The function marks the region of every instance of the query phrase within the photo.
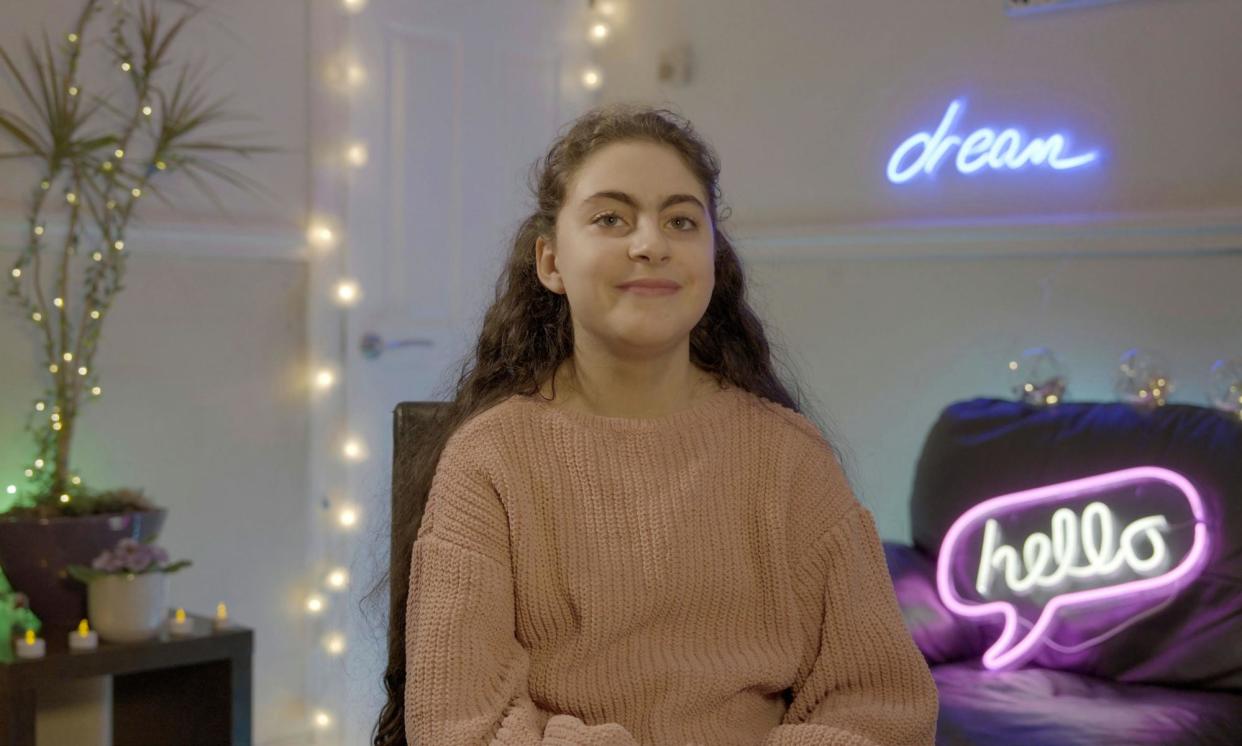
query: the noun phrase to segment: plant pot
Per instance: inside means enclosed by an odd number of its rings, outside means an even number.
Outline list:
[[[160,508],[154,510],[98,515],[51,518],[10,518],[0,515],[0,566],[15,590],[25,593],[29,599],[31,609],[44,624],[73,628],[88,614],[86,586],[67,575],[66,567],[71,564],[90,565],[94,558],[126,536],[142,541],[158,536],[168,510]]]
[[[88,615],[90,623],[103,641],[122,643],[136,642],[154,638],[160,633],[166,614],[166,601],[168,593],[168,574],[163,572],[150,572],[139,574],[123,574],[109,575],[91,580],[88,586]]]

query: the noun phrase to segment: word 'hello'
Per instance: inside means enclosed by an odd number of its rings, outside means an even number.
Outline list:
[[[1117,572],[1123,564],[1136,574],[1145,575],[1161,570],[1168,555],[1162,532],[1169,530],[1164,515],[1140,517],[1125,527],[1117,539],[1114,517],[1109,508],[1101,502],[1091,502],[1084,508],[1081,518],[1068,508],[1057,509],[1051,518],[1051,536],[1038,532],[1030,534],[1022,544],[1021,556],[1015,547],[1000,543],[1000,528],[995,518],[989,518],[985,523],[981,554],[976,581],[976,590],[986,597],[992,585],[994,570],[1003,568],[1003,581],[1010,591],[1019,594],[1026,593],[1036,586],[1053,588],[1068,578],[1102,578]],[[1144,539],[1151,548],[1146,557],[1140,556],[1140,547]],[[1086,560],[1085,564],[1078,564],[1080,555]]]

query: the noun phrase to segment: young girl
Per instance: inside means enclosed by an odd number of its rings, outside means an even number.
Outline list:
[[[938,706],[933,680],[900,615],[871,514],[854,497],[834,450],[774,375],[765,330],[746,302],[741,262],[719,222],[718,160],[689,123],[669,111],[619,105],[586,113],[552,146],[537,177],[537,209],[521,226],[477,344],[473,370],[464,370],[427,446],[403,457],[413,481],[397,487],[386,705],[374,732],[374,743],[431,746],[519,745],[792,746],[863,744],[906,746],[933,743]]]

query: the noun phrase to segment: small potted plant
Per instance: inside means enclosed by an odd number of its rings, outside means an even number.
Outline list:
[[[140,541],[125,536],[115,546],[100,553],[89,566],[71,565],[67,568],[69,575],[87,586],[88,617],[102,639],[111,642],[134,642],[149,639],[157,635],[166,616],[168,575],[191,565],[189,559],[169,563],[167,550],[149,541]]]

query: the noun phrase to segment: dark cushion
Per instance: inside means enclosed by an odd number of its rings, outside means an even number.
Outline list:
[[[1119,681],[1182,684],[1203,688],[1242,689],[1242,421],[1217,410],[1178,403],[1146,411],[1121,403],[1066,402],[1048,408],[1006,400],[979,398],[952,404],[944,410],[928,434],[916,470],[910,506],[913,545],[933,568],[944,535],[956,518],[977,503],[1001,495],[1138,466],[1160,466],[1186,476],[1201,494],[1208,518],[1209,552],[1205,568],[1169,604],[1157,609],[1086,650],[1069,655],[1044,645],[1031,661],[1033,665],[1076,671]],[[1000,626],[991,624],[989,644]]]
[[[935,585],[935,568],[931,560],[920,551],[907,545],[884,541],[883,546],[886,561],[900,605],[904,621],[914,640],[929,664],[934,665],[979,657],[995,635],[988,635],[990,628],[956,616],[945,607],[938,596]]]

